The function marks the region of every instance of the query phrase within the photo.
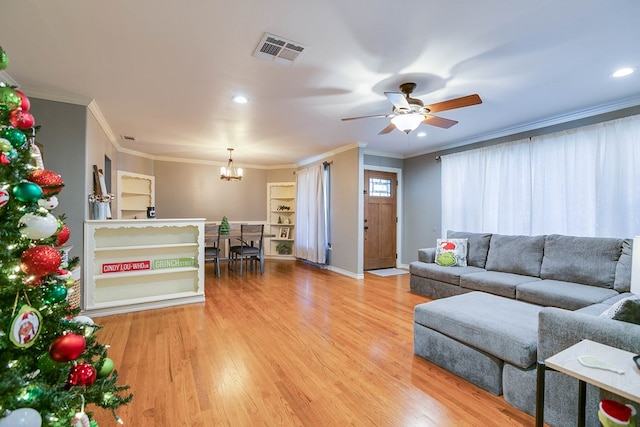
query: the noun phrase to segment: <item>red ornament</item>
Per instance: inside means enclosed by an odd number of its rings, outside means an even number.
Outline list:
[[[92,365],[87,363],[84,363],[73,366],[70,371],[67,383],[70,386],[88,386],[92,385],[95,381],[97,374],[96,369]]]
[[[28,275],[39,276],[44,276],[52,273],[56,271],[62,262],[62,257],[59,251],[50,246],[44,245],[40,245],[28,249],[23,252],[21,256],[21,262],[20,267],[23,272]]]
[[[20,108],[25,112],[29,111],[30,107],[30,101],[26,95],[18,89],[14,89],[15,93],[21,98]]]
[[[26,112],[19,108],[11,111],[9,119],[13,127],[23,130],[25,130],[33,127],[35,123],[35,120],[32,114],[28,112]]]
[[[43,197],[46,198],[59,193],[64,185],[61,175],[49,170],[39,169],[35,170],[29,174],[28,179],[31,182],[37,184],[42,188],[43,192]]]
[[[67,225],[63,224],[62,228],[58,233],[56,236],[57,237],[56,242],[56,246],[61,246],[65,243],[67,242],[70,237],[70,231]]]
[[[49,354],[52,360],[63,363],[77,359],[83,352],[86,346],[86,341],[83,336],[73,333],[68,333],[55,339],[52,343],[49,350]]]

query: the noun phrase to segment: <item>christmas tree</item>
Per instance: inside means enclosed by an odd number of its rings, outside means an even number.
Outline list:
[[[223,216],[220,226],[220,231],[218,231],[222,234],[229,234],[230,230],[230,226],[228,220],[226,216]]]
[[[98,426],[86,406],[90,405],[111,410],[116,420],[122,423],[115,413],[115,409],[131,401],[132,395],[125,392],[129,386],[117,385],[118,377],[111,360],[107,356],[107,346],[98,343],[95,333],[99,328],[88,316],[80,316],[80,310],[69,302],[68,295],[75,282],[70,272],[79,263],[77,258],[67,260],[60,248],[69,239],[69,229],[64,223],[64,214],[56,217],[52,212],[58,204],[56,195],[63,189],[64,184],[61,175],[45,169],[34,139],[38,128],[29,110],[30,100],[19,90],[0,82],[0,246],[0,415],[0,427],[79,426]],[[6,53],[0,46],[0,71],[6,68],[9,61]]]

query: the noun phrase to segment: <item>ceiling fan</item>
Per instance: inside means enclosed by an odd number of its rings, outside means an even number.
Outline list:
[[[401,92],[384,92],[384,94],[393,105],[392,113],[348,118],[343,118],[342,121],[346,121],[364,118],[380,118],[382,117],[391,118],[391,123],[380,132],[380,135],[389,133],[396,128],[408,134],[415,129],[422,123],[444,128],[449,128],[459,122],[452,120],[432,115],[433,113],[480,104],[482,103],[481,98],[476,94],[461,97],[425,106],[421,100],[409,97],[417,85],[411,82],[400,84],[399,88]]]

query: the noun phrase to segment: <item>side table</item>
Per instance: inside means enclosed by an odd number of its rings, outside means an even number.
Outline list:
[[[640,404],[640,372],[632,358],[636,354],[588,340],[584,340],[543,361],[538,361],[537,370],[536,427],[544,426],[544,402],[545,374],[548,369],[564,373],[579,380],[578,411],[578,426],[583,427],[585,423],[586,385],[588,383]],[[578,357],[587,355],[596,357],[624,371],[624,375],[601,369],[584,366],[579,362]]]

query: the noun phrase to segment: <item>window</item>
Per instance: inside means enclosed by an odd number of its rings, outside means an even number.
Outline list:
[[[374,178],[369,179],[369,197],[392,197],[392,181],[388,179]]]

